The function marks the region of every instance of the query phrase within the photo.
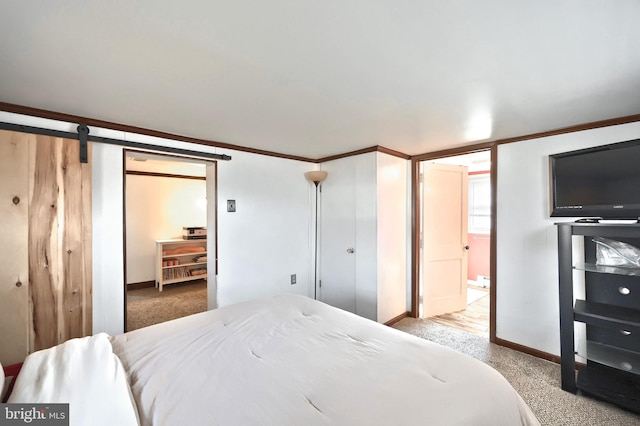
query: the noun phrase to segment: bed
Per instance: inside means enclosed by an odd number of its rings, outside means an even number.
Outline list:
[[[538,421],[511,385],[494,369],[466,355],[302,296],[283,295],[272,298],[236,304],[114,336],[103,334],[68,341],[62,345],[27,356],[8,402],[37,403],[69,402],[71,424],[214,425],[392,425],[414,424],[437,425],[539,425]]]

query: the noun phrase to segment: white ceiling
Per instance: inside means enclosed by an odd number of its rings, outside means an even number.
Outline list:
[[[640,0],[521,0],[437,0],[288,0],[180,1],[161,0],[113,1],[85,0],[0,0],[0,101],[313,159],[379,145],[412,155],[477,142],[518,136],[584,123],[640,113]]]

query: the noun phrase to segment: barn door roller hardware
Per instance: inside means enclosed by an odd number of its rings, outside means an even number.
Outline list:
[[[86,124],[80,124],[77,128],[80,147],[80,163],[88,163],[88,143],[87,145],[88,139],[89,129]]]

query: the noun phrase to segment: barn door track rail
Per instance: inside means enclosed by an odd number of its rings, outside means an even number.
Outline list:
[[[12,123],[0,122],[0,129],[49,136],[71,139],[78,139],[80,146],[80,163],[88,163],[88,142],[102,143],[127,147],[156,151],[202,158],[204,159],[229,161],[232,157],[225,154],[218,154],[165,146],[154,145],[150,144],[96,136],[89,135],[90,131],[89,127],[85,124],[79,124],[77,128],[77,133],[43,128]]]

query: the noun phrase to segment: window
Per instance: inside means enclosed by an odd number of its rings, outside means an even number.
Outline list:
[[[488,174],[469,175],[468,196],[469,196],[468,211],[469,218],[468,229],[468,233],[476,233],[485,234],[490,232],[491,222],[491,196],[490,175]]]

